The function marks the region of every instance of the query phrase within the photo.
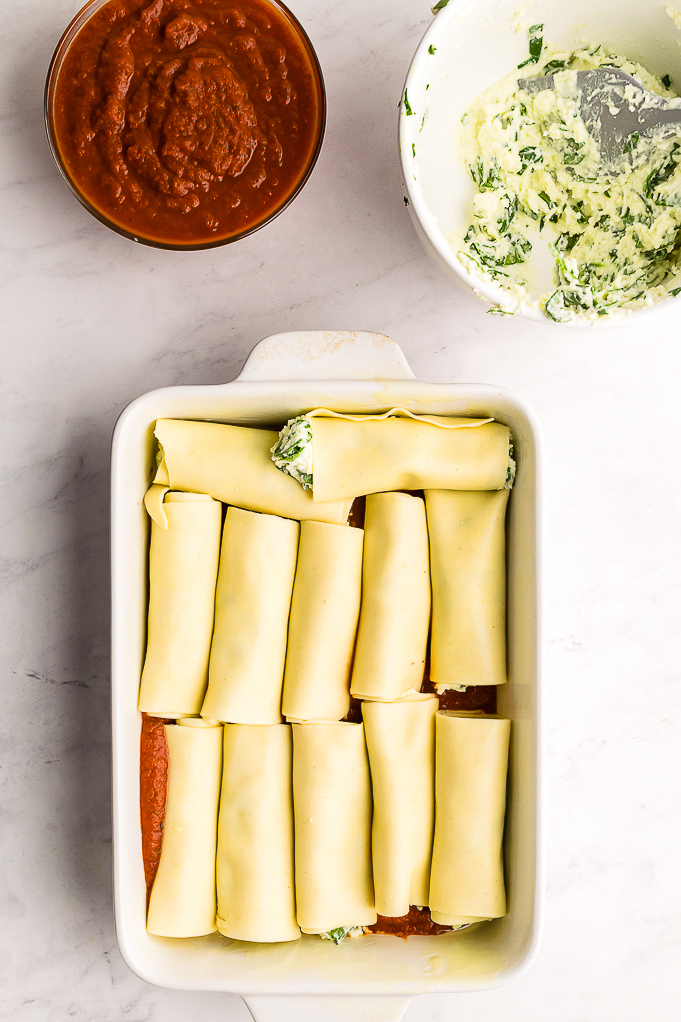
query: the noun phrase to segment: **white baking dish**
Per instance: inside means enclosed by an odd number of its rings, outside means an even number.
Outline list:
[[[264,340],[253,349],[239,378],[225,385],[176,387],[150,392],[128,405],[114,431],[112,458],[112,680],[115,910],[120,951],[130,968],[149,983],[178,989],[228,991],[242,994],[256,1020],[401,1019],[411,996],[421,993],[484,990],[507,982],[529,964],[537,947],[541,909],[541,874],[539,848],[539,526],[539,430],[531,410],[500,388],[477,384],[433,384],[416,381],[398,345],[388,337],[372,333],[322,332],[281,334]],[[146,632],[148,520],[142,501],[151,477],[154,451],[153,424],[158,417],[218,420],[239,424],[278,426],[293,416],[319,405],[342,411],[375,412],[399,405],[423,413],[493,416],[512,427],[519,471],[509,507],[509,683],[499,689],[499,711],[514,719],[505,846],[509,912],[505,918],[456,934],[408,939],[380,936],[345,941],[340,947],[312,936],[285,945],[253,945],[218,936],[181,940],[151,936],[145,930],[145,892],[139,814],[139,716],[136,705]]]

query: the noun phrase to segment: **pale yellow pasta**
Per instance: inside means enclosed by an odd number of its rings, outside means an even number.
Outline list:
[[[269,942],[291,941],[301,937],[295,913],[292,776],[292,738],[290,725],[263,726],[228,724],[224,728],[224,762],[219,816],[217,862],[217,927],[224,936],[246,941]]]
[[[208,495],[166,492],[163,506],[167,529],[152,520],[149,562],[149,581],[148,639],[139,697],[139,709],[155,716],[173,717],[199,713],[205,693],[212,632],[223,506]]]
[[[454,925],[503,916],[506,912],[506,905],[502,851],[506,797],[506,782],[511,721],[500,716],[439,710],[436,716],[436,793],[435,826],[429,902],[432,917],[437,923],[456,918]]]
[[[358,698],[394,701],[410,690],[419,691],[423,679],[430,615],[430,590],[428,540],[424,500],[404,493],[381,493],[367,496],[366,505],[362,601],[351,687],[352,694]]]
[[[428,906],[434,815],[435,718],[438,707],[437,696],[423,694],[401,702],[364,702],[362,710],[372,781],[374,808],[372,834],[372,855],[376,910],[381,915],[393,917],[406,915],[411,905]]]
[[[295,828],[295,880],[298,923],[304,933],[322,933],[340,927],[372,925],[377,919],[374,903],[371,858],[372,794],[363,725],[344,722],[293,724],[293,781]]]
[[[210,657],[208,687],[201,712],[203,717],[224,722],[267,725],[281,723],[281,701],[289,615],[298,547],[299,524],[288,519],[229,507],[226,514],[216,595],[214,634]]]
[[[349,681],[361,596],[363,530],[315,522],[302,522],[289,626],[282,706],[284,716],[298,720],[339,720],[345,716],[350,706]]]
[[[162,849],[158,869],[151,892],[146,930],[156,935],[170,937],[200,936],[216,931],[215,862],[219,796],[221,779],[223,730],[221,726],[211,726],[200,720],[192,719],[165,726],[168,749],[168,785]]]
[[[432,593],[432,620],[430,677],[439,690],[450,687],[481,685],[498,685],[506,682],[506,584],[505,519],[509,490],[497,492],[426,490],[425,495],[429,534]]]
[[[169,419],[160,419],[156,421],[155,433],[163,452],[154,483],[180,490],[204,492],[228,504],[247,509],[299,520],[309,519],[342,524],[347,520],[350,502],[341,500],[327,504],[317,502],[292,479],[275,468],[270,456],[270,449],[277,439],[278,432],[216,423]]]
[[[498,489],[506,484],[509,461],[510,430],[505,425],[483,419],[437,416],[414,416],[397,409],[389,416],[342,416],[324,409],[317,409],[307,414],[312,430],[313,460],[313,492],[315,502],[335,501],[377,492],[431,488],[460,489]]]

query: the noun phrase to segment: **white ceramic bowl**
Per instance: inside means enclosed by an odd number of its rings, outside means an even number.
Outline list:
[[[115,428],[112,456],[112,698],[114,807],[114,883],[117,935],[123,957],[133,971],[149,983],[180,989],[241,993],[257,1022],[343,1022],[398,1022],[415,993],[481,990],[506,983],[529,965],[538,944],[541,910],[541,858],[539,853],[540,513],[540,436],[534,415],[521,401],[500,388],[478,384],[417,382],[397,344],[382,334],[331,331],[282,334],[259,342],[237,380],[224,385],[174,387],[145,394],[126,407]],[[422,413],[492,416],[511,427],[519,469],[508,510],[508,598],[509,682],[498,690],[499,711],[513,719],[505,850],[509,911],[506,917],[459,934],[409,938],[373,936],[336,945],[308,936],[288,944],[250,944],[214,935],[183,940],[151,936],[145,927],[145,891],[139,812],[139,764],[140,716],[136,708],[140,673],[145,648],[149,525],[143,502],[154,464],[153,424],[158,417],[192,418],[271,427],[318,405],[343,411],[374,412],[400,406]]]
[[[539,309],[517,301],[503,289],[468,272],[447,240],[448,232],[464,230],[469,218],[474,188],[457,148],[455,130],[477,94],[517,66],[528,55],[528,26],[543,22],[545,43],[567,50],[593,40],[638,62],[658,76],[669,73],[677,90],[681,87],[681,33],[664,10],[669,0],[527,0],[452,0],[440,10],[419,45],[404,83],[409,102],[400,104],[399,141],[405,195],[415,229],[427,253],[450,281],[466,283],[486,302],[545,324],[553,323]],[[649,316],[672,299],[620,316],[598,319],[597,326],[621,325],[625,318]]]

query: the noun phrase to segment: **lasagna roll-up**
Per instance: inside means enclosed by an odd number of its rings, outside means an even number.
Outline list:
[[[216,931],[215,855],[222,762],[223,728],[191,717],[165,727],[168,750],[168,776],[167,799],[161,855],[150,898],[146,930],[159,936],[187,937],[204,935]]]
[[[373,790],[372,858],[376,910],[380,915],[394,917],[407,915],[410,905],[428,906],[434,813],[435,717],[438,706],[437,696],[419,693],[399,702],[364,702],[362,708]]]
[[[508,427],[488,419],[419,415],[397,408],[381,414],[369,415],[347,415],[323,409],[316,409],[288,422],[272,450],[273,461],[281,471],[291,475],[312,492],[315,502],[333,502],[371,493],[399,490],[437,489],[494,490],[511,484],[515,467],[510,452],[510,432]]]
[[[498,715],[483,715],[475,712],[437,711],[436,718],[435,826],[429,902],[432,918],[437,923],[456,926],[506,915],[506,908],[502,849],[506,800],[506,784],[511,721]]]
[[[139,709],[155,716],[178,717],[199,713],[205,692],[212,632],[223,506],[206,494],[166,492],[161,501],[166,528],[152,520],[149,565],[148,641],[140,688]]]
[[[246,941],[267,942],[291,941],[301,937],[295,914],[292,778],[292,738],[290,725],[259,726],[255,725],[226,724],[224,728],[224,761],[219,816],[216,875],[217,885],[217,927],[224,936]]]
[[[302,522],[290,618],[283,691],[282,712],[286,718],[296,720],[342,720],[350,706],[349,682],[361,597],[363,530],[315,522]]]
[[[432,595],[432,620],[430,676],[439,691],[452,687],[502,684],[506,682],[506,576],[505,521],[509,490],[493,492],[426,490],[425,495],[429,537]]]
[[[159,418],[156,423],[155,434],[160,446],[160,461],[154,482],[178,490],[204,492],[228,504],[246,509],[299,520],[311,519],[341,524],[346,521],[351,501],[342,501],[327,503],[315,501],[294,480],[275,469],[270,456],[270,449],[279,435],[274,431],[217,423]]]
[[[371,925],[376,922],[372,876],[371,851],[372,794],[363,725],[346,722],[293,724],[293,786],[295,829],[295,881],[298,924],[304,933],[324,933],[338,928]]]
[[[281,723],[281,701],[289,615],[297,555],[299,523],[276,516],[256,513],[229,506],[226,514],[216,594],[215,625],[209,665],[209,682],[201,713],[204,718],[233,723],[270,725]]]
[[[422,685],[429,627],[431,599],[427,526],[424,499],[401,493],[381,493],[368,496],[366,503],[364,553],[361,609],[351,686],[352,695],[358,698],[392,701],[410,691],[418,691]]]

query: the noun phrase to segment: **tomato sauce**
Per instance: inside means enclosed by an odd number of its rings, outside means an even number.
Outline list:
[[[270,0],[110,0],[84,24],[67,51],[56,81],[53,124],[58,153],[73,184],[95,210],[134,236],[170,245],[208,245],[255,228],[287,202],[305,177],[315,157],[323,128],[323,85],[311,48],[297,33],[286,10]]]
[[[408,914],[401,917],[386,917],[379,914],[377,923],[365,928],[371,933],[400,936],[405,939],[409,936],[418,935],[438,935],[452,930],[451,926],[440,925],[432,921],[429,909],[415,906],[410,906]]]
[[[143,712],[140,745],[140,806],[142,841],[142,850],[148,901],[160,860],[167,795],[168,761],[168,750],[164,727],[165,721],[160,718],[150,717]]]

